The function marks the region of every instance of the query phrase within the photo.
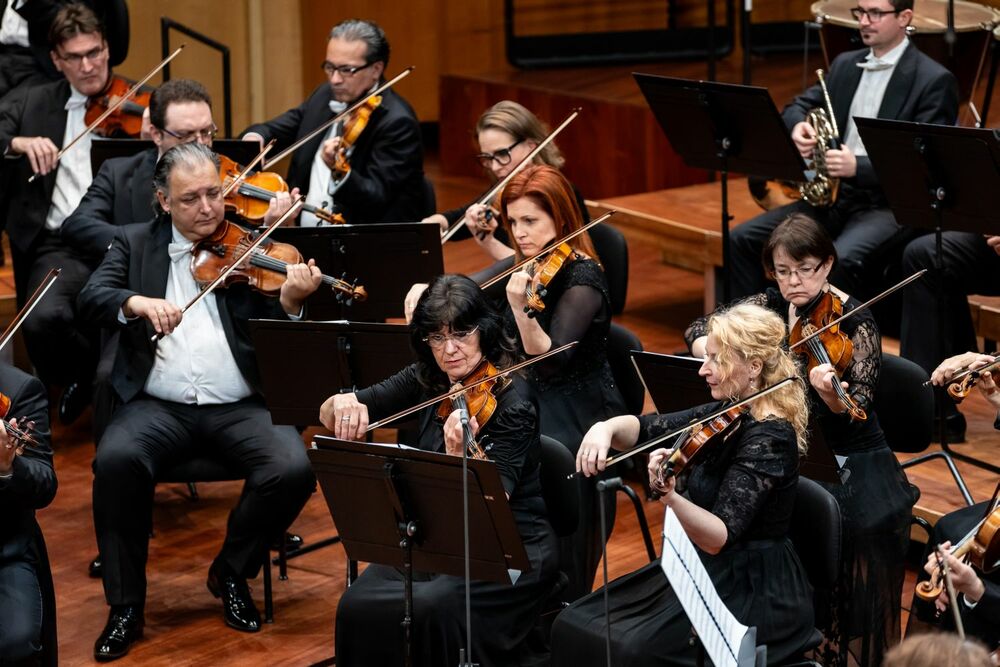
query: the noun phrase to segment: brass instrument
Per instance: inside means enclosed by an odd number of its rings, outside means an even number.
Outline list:
[[[832,205],[836,200],[839,184],[839,178],[829,177],[825,158],[826,149],[837,147],[840,143],[839,134],[832,105],[825,82],[823,70],[816,71],[827,108],[816,108],[809,111],[805,119],[814,129],[817,141],[810,166],[813,176],[810,180],[800,185],[800,191],[802,198],[812,205],[818,207],[826,207]]]

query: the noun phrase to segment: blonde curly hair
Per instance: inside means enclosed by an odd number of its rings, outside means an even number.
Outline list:
[[[715,337],[719,350],[716,360],[724,384],[732,375],[737,363],[761,362],[760,389],[765,388],[788,377],[798,377],[798,368],[788,352],[781,347],[786,334],[786,323],[774,312],[753,304],[738,304],[710,316],[707,325],[708,334]],[[799,454],[805,454],[807,448],[808,406],[804,384],[800,381],[788,384],[780,389],[753,402],[749,411],[759,421],[773,415],[787,420],[795,429]]]

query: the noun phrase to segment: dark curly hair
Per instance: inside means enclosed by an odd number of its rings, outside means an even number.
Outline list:
[[[503,318],[491,304],[477,283],[465,276],[456,274],[445,274],[435,278],[421,296],[415,308],[410,326],[411,344],[417,355],[418,379],[423,386],[435,392],[446,390],[450,384],[446,373],[440,369],[429,345],[424,339],[431,334],[446,328],[452,331],[466,331],[478,327],[480,347],[483,356],[501,369],[517,361],[516,342],[506,333]]]

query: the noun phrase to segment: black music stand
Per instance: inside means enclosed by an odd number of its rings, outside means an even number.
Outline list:
[[[933,230],[936,238],[935,271],[942,272],[942,235],[945,230],[991,235],[1000,233],[996,220],[996,197],[1000,189],[1000,138],[994,130],[923,124],[910,122],[857,117],[855,122],[883,190],[898,223],[907,226]],[[958,459],[1000,475],[1000,466],[952,450],[947,441],[942,402],[949,399],[938,389],[941,449],[912,459],[914,463],[941,456],[952,469],[951,459]],[[944,330],[945,310],[939,309],[938,325]],[[943,302],[943,281],[939,280],[938,304]],[[941,359],[947,353],[942,348]]]
[[[703,362],[697,358],[636,351],[631,351],[632,361],[658,412],[665,413],[681,411],[695,405],[711,403],[715,400],[703,379],[697,373]],[[843,467],[847,459],[833,454],[817,425],[811,421],[809,447],[805,458],[801,462],[800,473],[817,481],[839,484],[847,480],[850,471]]]
[[[108,139],[95,137],[91,144],[91,160],[92,172],[96,174],[103,162],[109,159],[123,157],[129,157],[147,149],[155,148],[153,141],[133,139]],[[212,150],[226,156],[241,164],[248,164],[260,152],[260,146],[258,142],[227,139],[218,139],[213,142]]]
[[[349,558],[403,569],[404,577],[404,636],[407,665],[411,664],[412,584],[413,570],[461,577],[465,576],[465,543],[463,526],[463,496],[468,499],[469,571],[473,579],[497,582],[512,582],[511,570],[529,571],[530,565],[494,461],[466,459],[468,493],[463,493],[463,458],[390,445],[359,443],[318,436],[308,454]]]
[[[268,320],[250,320],[250,327],[266,403],[274,424],[288,424],[297,426],[318,425],[320,405],[332,394],[370,385],[383,380],[415,360],[409,342],[409,333],[406,325],[344,322],[323,322]],[[285,562],[339,542],[341,537],[335,535],[301,547],[274,561],[280,567],[279,578],[287,579]],[[321,378],[323,382],[302,382],[302,371],[305,367],[314,378]],[[404,427],[411,422],[400,421],[393,427]]]
[[[355,321],[383,321],[390,318],[401,318],[404,314],[404,299],[413,283],[428,282],[444,272],[439,226],[434,223],[395,223],[282,228],[275,231],[271,238],[295,245],[306,259],[313,258],[324,273],[364,287],[368,295],[366,300],[348,303],[331,290],[320,289],[306,300],[310,319],[349,319]]]
[[[734,171],[756,176],[794,181],[804,181],[806,166],[791,140],[791,136],[766,88],[633,73],[648,104],[671,145],[687,166],[721,172],[721,180],[723,267],[723,302],[730,300],[729,241],[728,173]]]

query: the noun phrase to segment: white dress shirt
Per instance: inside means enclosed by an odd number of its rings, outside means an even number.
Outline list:
[[[0,44],[12,46],[16,45],[24,47],[29,47],[29,34],[27,21],[14,10],[23,6],[25,0],[7,0],[0,24]]]
[[[332,180],[332,171],[322,159],[322,146],[330,139],[342,132],[342,122],[338,122],[329,128],[315,154],[311,167],[309,185],[304,203],[328,210],[331,206],[332,197],[329,191]],[[300,215],[299,226],[308,227],[316,227],[325,223],[310,212],[304,211]]]
[[[858,65],[864,69],[850,106],[847,125],[842,135],[844,144],[849,147],[856,156],[866,156],[867,152],[857,130],[854,117],[876,118],[880,108],[890,79],[901,56],[909,44],[909,39],[905,36],[902,42],[879,59],[870,51],[864,63]]]
[[[179,403],[203,405],[232,403],[252,395],[253,391],[239,369],[225,334],[216,299],[216,294],[212,293],[186,312],[179,326],[157,343],[154,364],[143,390],[150,396]],[[166,300],[179,306],[185,305],[201,291],[190,272],[191,242],[183,237],[177,229],[173,228],[173,241],[169,246],[171,260],[165,296]]]
[[[45,224],[46,230],[57,231],[65,220],[77,207],[92,182],[92,171],[90,159],[92,137],[88,134],[63,155],[58,163],[52,199]],[[71,87],[71,95],[66,103],[67,117],[62,146],[66,145],[86,129],[85,119],[87,97]]]

